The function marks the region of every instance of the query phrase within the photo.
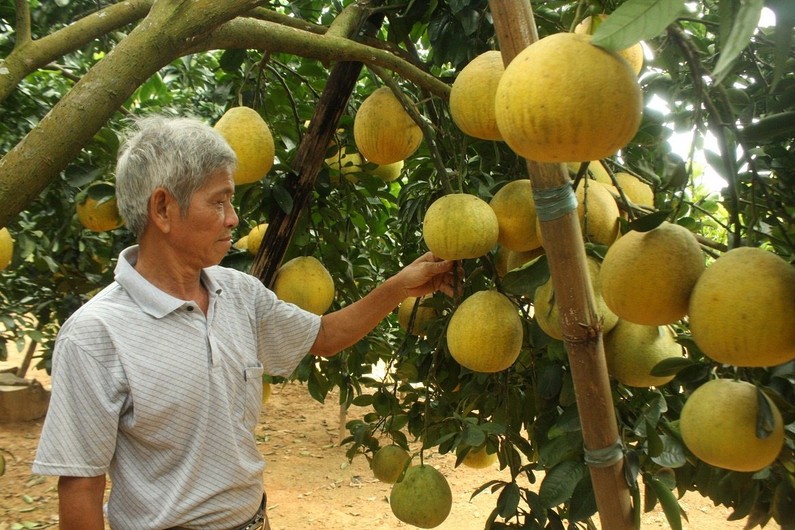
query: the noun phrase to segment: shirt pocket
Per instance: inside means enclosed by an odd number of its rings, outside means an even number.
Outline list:
[[[245,386],[245,397],[243,405],[243,421],[245,426],[249,431],[253,432],[258,422],[261,409],[263,383],[262,378],[265,369],[261,364],[257,366],[244,368],[243,374]]]

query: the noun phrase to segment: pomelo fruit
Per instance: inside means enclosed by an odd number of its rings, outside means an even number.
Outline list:
[[[528,159],[547,163],[594,160],[609,157],[628,144],[639,128],[643,106],[643,99],[636,75],[628,63],[616,53],[591,45],[589,35],[569,33],[557,33],[542,38],[529,45],[512,60],[501,77],[495,97],[495,115],[501,135],[511,150]]]
[[[696,283],[689,301],[689,323],[693,339],[704,353],[717,362],[746,367],[766,367],[782,364],[795,358],[795,268],[780,257],[764,249],[753,247],[738,247],[726,252],[709,265]]]
[[[429,465],[416,465],[408,468],[402,479],[393,485],[390,495],[390,506],[393,513],[400,521],[421,528],[435,528],[447,519],[452,507],[452,493],[448,481],[441,472]]]
[[[407,158],[414,153],[421,143],[423,138],[422,131],[403,107],[401,103],[388,87],[380,87],[370,94],[361,104],[354,118],[354,140],[358,150],[366,159],[376,164],[382,165],[394,163]]]
[[[426,211],[423,222],[423,238],[429,250],[436,256],[443,259],[455,260],[481,257],[490,251],[497,243],[499,232],[499,222],[493,209],[484,201],[475,195],[464,193],[451,193],[443,196],[433,202]]]
[[[329,309],[334,300],[335,288],[333,280],[330,274],[323,264],[316,258],[312,256],[300,256],[290,260],[282,265],[277,272],[273,285],[273,291],[279,299],[292,303],[308,311],[321,315]]]
[[[503,63],[501,52],[492,50],[480,54],[467,64],[458,74],[451,88],[449,101],[451,117],[460,130],[468,135],[479,139],[490,140],[501,140],[502,138],[496,123],[494,101],[498,83],[505,69]]]
[[[228,109],[216,123],[214,127],[227,141],[236,154],[238,164],[233,176],[236,185],[248,184],[258,181],[266,175],[273,166],[275,154],[275,146],[272,134],[268,125],[256,110],[245,106],[239,106]]]
[[[523,341],[523,325],[517,309],[511,300],[497,290],[477,291],[463,301],[455,310],[449,321],[446,335],[449,352],[459,364],[473,371],[487,373],[499,372],[511,366],[518,357]]]
[[[768,397],[763,396],[772,413],[772,423],[770,431],[764,438],[757,437],[757,424],[759,412],[758,389],[751,383],[726,379],[714,379],[698,387],[686,400],[680,416],[680,430],[686,447],[699,459],[709,464],[720,468],[743,472],[755,472],[771,464],[779,454],[784,444],[784,432],[782,416],[776,406]]]
[[[654,326],[672,324],[687,314],[691,291],[705,268],[705,257],[695,236],[687,229],[679,225],[664,222],[657,227],[646,232],[630,231],[619,238],[608,250],[603,261],[600,273],[603,297],[608,307],[622,319],[638,324]]]
[[[398,480],[411,461],[411,456],[406,450],[396,444],[392,444],[381,447],[376,452],[370,464],[371,469],[376,479],[382,482],[393,484]]]
[[[665,359],[683,357],[683,348],[676,342],[674,332],[668,326],[648,326],[632,323],[625,320],[619,320],[612,330],[604,336],[604,349],[609,374],[623,385],[634,387],[644,387],[661,386],[671,381],[675,376],[655,376],[650,373],[653,367]]]

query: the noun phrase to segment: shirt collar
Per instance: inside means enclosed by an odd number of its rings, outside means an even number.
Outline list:
[[[161,318],[183,306],[190,304],[190,302],[175,297],[161,290],[152,284],[134,268],[138,258],[139,248],[137,244],[122,251],[115,269],[115,280],[130,296],[137,305],[146,313],[156,318]],[[210,273],[210,269],[203,269],[201,273],[201,280],[208,290],[211,300],[217,295],[221,294],[222,290]]]

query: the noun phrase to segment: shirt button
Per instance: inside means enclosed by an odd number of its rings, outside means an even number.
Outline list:
[[[189,311],[193,311],[194,309],[194,307],[189,305],[188,307],[187,305],[187,310]]]

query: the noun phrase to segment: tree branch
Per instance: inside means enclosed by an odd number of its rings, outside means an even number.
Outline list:
[[[238,48],[255,49],[277,53],[285,53],[318,60],[325,63],[348,61],[354,61],[385,68],[444,99],[449,99],[450,86],[432,75],[388,51],[372,47],[346,38],[329,35],[320,35],[270,22],[248,18],[238,18],[227,23],[217,29],[204,40],[187,51],[193,53],[208,51],[215,49],[233,49]]]
[[[109,6],[35,41],[30,40],[30,31],[29,12],[25,24],[20,23],[21,12],[19,4],[24,4],[26,13],[28,1],[24,0],[17,0],[17,39],[16,46],[8,56],[0,61],[0,71],[5,71],[0,77],[0,102],[4,101],[22,79],[31,73],[98,38],[112,31],[145,17],[150,10],[153,0],[130,0]],[[19,34],[20,25],[27,27],[27,40]]]
[[[15,32],[16,34],[15,49],[24,45],[31,41],[31,29],[30,8],[28,0],[16,0],[16,15]]]
[[[90,15],[63,29],[14,51],[0,66],[9,70],[7,76],[0,76],[0,101],[28,74],[110,30],[117,28],[145,14],[146,18],[83,77],[19,143],[0,160],[0,227],[4,226],[29,204],[71,161],[140,85],[160,69],[183,55],[219,49],[255,49],[317,59],[328,64],[338,62],[358,62],[380,66],[444,99],[449,97],[450,86],[394,54],[341,37],[319,34],[267,21],[241,16],[253,12],[254,0],[238,0],[224,3],[222,8],[212,1],[201,9],[191,10],[189,17],[184,10],[192,3],[143,0],[130,0]],[[30,153],[45,153],[47,156],[30,156]]]

